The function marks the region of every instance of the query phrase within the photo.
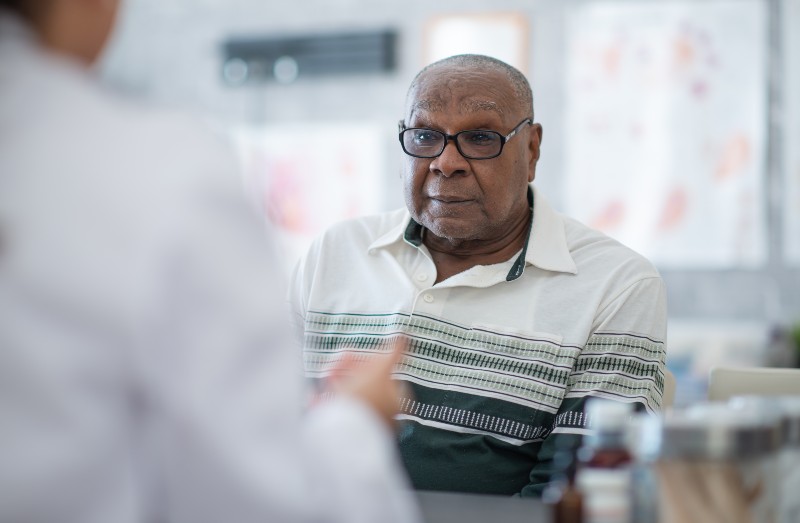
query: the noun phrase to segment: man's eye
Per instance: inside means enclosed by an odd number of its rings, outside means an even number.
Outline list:
[[[439,139],[439,134],[435,132],[427,130],[423,130],[415,132],[414,138],[415,142],[422,145],[437,142]]]
[[[484,132],[473,132],[467,134],[466,138],[469,144],[474,145],[489,145],[494,143],[497,139],[494,133]]]

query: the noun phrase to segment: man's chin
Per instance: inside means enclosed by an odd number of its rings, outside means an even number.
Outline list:
[[[448,218],[436,219],[426,226],[428,233],[440,239],[453,243],[475,240],[478,229],[478,225],[473,222],[460,219]]]

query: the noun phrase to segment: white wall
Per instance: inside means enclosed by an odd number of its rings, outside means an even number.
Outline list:
[[[456,0],[385,2],[370,0],[298,0],[286,2],[265,2],[261,0],[128,0],[116,38],[100,70],[109,83],[160,102],[198,112],[224,126],[252,123],[368,121],[385,125],[388,131],[385,149],[386,165],[379,167],[389,189],[380,197],[386,208],[401,205],[398,168],[401,153],[392,133],[401,114],[406,87],[421,66],[425,23],[436,14],[467,12],[517,12],[526,18],[530,29],[529,75],[534,91],[537,119],[544,127],[543,154],[536,181],[558,208],[563,200],[561,178],[566,152],[563,147],[565,12],[580,0]],[[800,269],[785,266],[782,257],[780,178],[780,156],[787,145],[780,141],[783,127],[781,97],[797,96],[784,92],[779,78],[787,60],[800,61],[800,57],[782,55],[780,34],[800,32],[798,0],[764,0],[770,9],[772,117],[769,122],[770,161],[764,172],[773,191],[767,197],[770,211],[769,262],[760,270],[697,270],[663,271],[669,290],[671,317],[679,319],[786,323],[800,320]],[[393,27],[399,32],[398,69],[389,75],[300,81],[290,85],[273,84],[235,89],[224,86],[220,79],[221,41],[232,35],[286,35]]]

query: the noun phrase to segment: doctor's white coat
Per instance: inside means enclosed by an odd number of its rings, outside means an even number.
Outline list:
[[[11,15],[0,13],[0,522],[115,523],[161,521],[201,523],[322,521],[367,522],[413,521],[417,515],[397,465],[392,435],[363,404],[337,399],[305,415],[300,351],[294,347],[286,320],[281,264],[270,254],[258,221],[243,202],[240,178],[226,149],[192,124],[122,101],[101,90],[80,66],[42,52],[24,26]]]

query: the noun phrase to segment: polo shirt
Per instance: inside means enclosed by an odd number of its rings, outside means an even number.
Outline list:
[[[408,383],[410,392],[401,400],[399,446],[412,483],[418,489],[500,494],[539,495],[556,468],[553,458],[558,449],[575,449],[592,423],[584,414],[585,399],[593,396],[631,403],[639,410],[659,411],[663,394],[667,308],[664,283],[651,262],[611,238],[555,211],[532,184],[529,189],[532,219],[528,240],[522,250],[503,263],[476,266],[436,284],[436,268],[422,239],[422,229],[404,209],[335,224],[316,240],[295,270],[290,296],[298,335],[302,341],[305,372],[311,380],[323,380],[347,351],[358,359],[389,350],[389,342],[402,334],[410,339],[408,350],[393,376]]]

